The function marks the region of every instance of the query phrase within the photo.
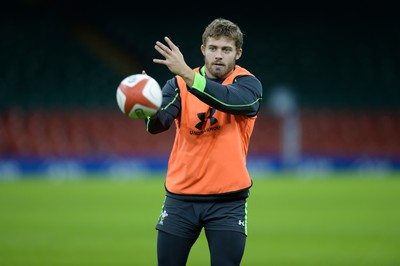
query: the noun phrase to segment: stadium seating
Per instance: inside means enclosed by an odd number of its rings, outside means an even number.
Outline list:
[[[398,158],[400,155],[400,112],[396,111],[372,111],[342,110],[338,111],[326,110],[304,110],[302,113],[302,149],[304,153],[334,156],[344,156],[357,157],[364,156],[387,157]]]
[[[188,32],[179,19],[168,18],[168,26],[154,19],[145,27],[133,17],[115,16],[95,18],[89,28],[86,22],[77,20],[71,23],[51,11],[35,13],[18,13],[2,16],[0,30],[2,37],[0,52],[2,58],[0,84],[0,156],[96,156],[103,155],[168,154],[172,144],[174,130],[155,136],[145,133],[143,121],[132,121],[122,115],[117,108],[115,100],[116,87],[126,73],[121,72],[119,65],[126,62],[105,58],[117,48],[138,61],[132,65],[142,66],[162,83],[172,75],[168,70],[152,63],[154,42],[166,34],[171,36],[179,45],[190,65],[198,65],[202,63],[199,50],[205,18],[191,19],[193,31]],[[262,81],[264,88],[264,101],[268,100],[268,92],[275,86],[286,85],[294,89],[300,109],[301,137],[300,141],[301,153],[334,156],[363,156],[400,157],[400,74],[400,56],[399,52],[400,40],[396,27],[390,24],[369,24],[365,26],[363,22],[337,23],[321,20],[321,23],[278,21],[268,18],[260,30],[256,21],[243,19],[239,23],[245,31],[246,42],[240,64],[247,67]],[[282,143],[282,120],[263,108],[256,123],[249,153],[276,156],[280,154]],[[99,54],[94,46],[99,39],[89,40],[91,35],[100,34],[112,47]]]
[[[50,111],[40,110],[25,112],[18,110],[12,110],[1,114],[0,121],[1,135],[0,156],[17,156],[62,157],[75,156],[79,157],[90,156],[118,156],[165,153],[172,145],[173,131],[165,133],[161,136],[157,135],[152,135],[146,132],[144,121],[140,120],[132,120],[126,117],[118,110],[84,110],[54,110]]]
[[[158,135],[152,135],[146,132],[144,122],[140,120],[132,120],[121,114],[119,110],[90,109],[76,110],[54,110],[48,111],[41,109],[28,112],[16,108],[0,114],[0,156],[52,156],[56,157],[69,156],[114,156],[163,154],[167,155],[171,149],[174,135],[173,129]],[[355,157],[368,156],[396,158],[400,158],[400,112],[386,111],[322,110],[304,109],[300,114],[301,136],[300,141],[301,153],[306,155],[343,156]],[[256,155],[280,156],[281,152],[282,138],[282,119],[267,112],[259,115],[255,127],[249,153]]]

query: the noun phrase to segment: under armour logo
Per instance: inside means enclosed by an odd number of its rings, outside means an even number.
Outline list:
[[[238,223],[238,225],[245,226],[245,222],[241,220],[239,220]]]
[[[215,118],[213,116],[216,110],[214,108],[210,108],[209,111],[210,112],[205,113],[207,112],[198,113],[197,115],[200,120],[200,122],[196,124],[196,126],[195,127],[200,130],[204,129],[202,128],[206,125],[208,118],[210,121],[210,125],[212,125],[218,122],[219,121]],[[207,117],[207,113],[210,113],[208,115]]]
[[[163,225],[163,222],[168,215],[169,214],[165,211],[167,210],[163,210],[160,216],[159,223],[159,224]]]

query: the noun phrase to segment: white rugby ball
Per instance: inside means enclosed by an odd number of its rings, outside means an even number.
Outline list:
[[[133,119],[142,119],[155,114],[159,109],[161,105],[162,101],[162,93],[161,88],[159,84],[155,79],[148,75],[144,74],[133,74],[123,79],[117,88],[116,97],[118,105],[121,111],[129,117]]]

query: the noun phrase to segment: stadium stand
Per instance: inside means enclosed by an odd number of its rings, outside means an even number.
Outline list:
[[[105,156],[126,155],[143,155],[155,153],[167,154],[172,145],[173,130],[162,135],[153,136],[146,132],[144,122],[140,120],[134,121],[128,118],[118,110],[90,109],[77,109],[69,110],[65,109],[48,111],[39,108],[29,112],[18,109],[14,109],[2,113],[0,119],[0,127],[1,143],[0,156],[35,156],[44,157],[48,156],[55,157]]]
[[[71,21],[64,13],[58,13],[51,9],[35,9],[35,13],[14,13],[1,16],[0,31],[2,38],[0,53],[2,60],[0,67],[0,158],[29,156],[33,157],[126,156],[145,154],[168,154],[172,144],[174,134],[173,129],[161,135],[150,135],[144,131],[144,124],[140,121],[132,121],[121,114],[116,105],[115,94],[117,85],[130,70],[135,73],[144,69],[162,83],[171,76],[168,70],[152,63],[154,42],[165,35],[170,35],[179,45],[190,65],[199,65],[200,47],[200,38],[205,18],[210,20],[211,16],[191,19],[193,31],[188,31],[179,19],[169,18],[168,23],[154,19],[144,28],[139,22],[140,18],[124,16],[92,17],[84,19],[78,16]],[[340,157],[352,157],[369,156],[400,159],[400,50],[400,36],[396,23],[369,21],[300,21],[279,19],[275,16],[266,18],[260,31],[259,21],[238,17],[239,24],[245,29],[245,53],[239,64],[253,67],[252,71],[264,84],[265,102],[274,86],[284,85],[292,88],[300,106],[301,144],[301,154]],[[270,112],[266,103],[262,108],[254,130],[250,153],[254,155],[279,156],[282,148],[282,119]]]
[[[123,115],[117,110],[92,109],[56,110],[49,111],[37,109],[31,112],[14,109],[0,114],[0,156],[70,156],[126,155],[161,154],[167,155],[172,145],[175,131],[171,130],[159,135],[151,135],[144,131],[144,121],[133,121]],[[353,157],[362,156],[371,156],[387,158],[400,158],[400,112],[391,111],[365,112],[350,110],[318,110],[306,109],[301,111],[301,137],[300,144],[304,155],[343,156]],[[282,134],[282,119],[270,113],[266,113],[261,115],[256,124],[250,150],[250,154],[275,156],[281,152]]]
[[[344,156],[351,157],[366,156],[386,158],[399,158],[400,154],[400,111],[389,111],[381,110],[377,111],[343,110],[303,110],[301,115],[302,135],[302,149],[304,153],[332,156]]]

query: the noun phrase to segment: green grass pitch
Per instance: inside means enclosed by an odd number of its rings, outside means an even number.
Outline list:
[[[162,177],[134,180],[120,180],[93,177],[82,180],[62,181],[35,178],[22,181],[0,181],[0,265],[9,266],[62,266],[111,266],[136,265],[141,266],[156,265],[155,247],[156,241],[155,223],[160,212],[164,194]],[[400,265],[400,174],[395,174],[381,177],[370,175],[365,178],[349,173],[317,178],[290,178],[290,174],[270,177],[255,177],[248,204],[248,214],[249,234],[242,266],[284,265],[292,266],[367,265]],[[187,266],[199,266],[210,265],[206,241],[203,233],[193,248]]]

